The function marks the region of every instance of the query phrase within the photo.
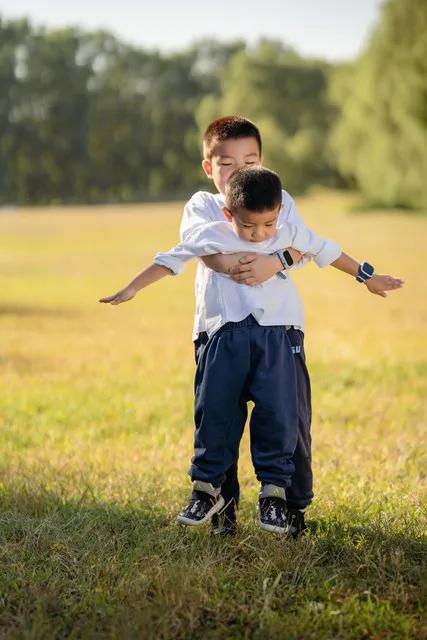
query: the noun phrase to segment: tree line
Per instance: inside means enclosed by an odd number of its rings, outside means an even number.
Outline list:
[[[280,41],[262,40],[252,48],[242,41],[223,43],[211,40],[200,41],[182,51],[168,54],[131,46],[105,31],[86,32],[73,28],[54,30],[35,28],[27,20],[0,20],[0,203],[54,203],[131,201],[180,198],[207,186],[200,168],[202,131],[212,118],[237,112],[255,120],[263,134],[266,164],[280,173],[286,188],[294,193],[303,192],[309,185],[358,186],[369,200],[377,204],[425,207],[427,195],[421,170],[426,168],[426,120],[427,112],[425,74],[427,5],[409,0],[391,0],[384,6],[382,18],[364,53],[354,64],[334,66],[320,60],[306,59]]]

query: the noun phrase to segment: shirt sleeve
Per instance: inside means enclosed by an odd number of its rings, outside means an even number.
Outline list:
[[[195,226],[192,232],[189,231],[186,235],[186,239],[168,251],[156,255],[154,259],[154,263],[167,267],[176,275],[183,271],[185,262],[195,257],[220,253],[233,253],[242,249],[242,243],[232,230],[231,225],[227,222],[222,222],[217,221],[209,223],[205,223]]]
[[[288,208],[286,221],[297,228],[293,240],[296,244],[288,244],[306,254],[301,261],[305,265],[311,257],[319,267],[324,267],[329,265],[337,259],[342,254],[342,249],[335,241],[322,238],[306,227],[292,197],[288,194],[286,194],[288,201]],[[309,247],[305,251],[299,246],[305,246]]]
[[[180,230],[180,237],[181,241],[185,241],[194,231],[207,223],[215,221],[215,219],[209,206],[206,192],[197,192],[185,205],[181,221]]]

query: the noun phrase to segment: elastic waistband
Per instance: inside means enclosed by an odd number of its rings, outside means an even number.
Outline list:
[[[235,322],[230,321],[224,324],[220,329],[220,331],[229,329],[240,328],[255,326],[260,325],[256,320],[252,314],[251,314],[242,320]]]
[[[242,320],[235,322],[228,322],[223,325],[218,331],[218,333],[224,331],[236,329],[241,328],[246,328],[256,326],[262,326],[267,329],[268,328],[280,328],[286,331],[289,327],[285,325],[260,325],[252,314],[251,314]]]
[[[303,331],[293,325],[260,325],[256,320],[251,314],[242,320],[235,322],[228,322],[221,326],[211,337],[212,338],[217,335],[222,333],[223,331],[232,330],[238,328],[250,327],[255,326],[262,326],[267,329],[268,328],[278,328],[285,331],[296,331],[299,333],[303,334]],[[208,341],[209,337],[207,331],[201,331],[198,335],[194,342],[195,344],[200,341],[204,343]]]

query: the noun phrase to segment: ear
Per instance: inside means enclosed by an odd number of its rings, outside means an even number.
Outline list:
[[[205,174],[208,178],[212,179],[212,164],[210,160],[204,159],[202,162],[202,168]]]
[[[227,207],[223,207],[222,210],[223,213],[225,217],[228,222],[231,222],[233,218],[233,216],[231,212]]]

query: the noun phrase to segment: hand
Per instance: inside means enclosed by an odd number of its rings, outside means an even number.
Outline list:
[[[387,295],[386,291],[398,289],[402,287],[405,282],[399,278],[397,278],[387,275],[380,275],[374,274],[370,279],[365,282],[366,286],[371,293],[378,295],[385,298]]]
[[[100,299],[99,302],[104,303],[109,303],[113,305],[117,305],[121,303],[129,300],[133,298],[136,294],[136,290],[131,287],[126,287],[121,290],[110,296],[106,297]]]
[[[231,277],[235,282],[252,286],[257,285],[269,279],[284,268],[283,267],[278,257],[259,254],[247,254],[239,259],[239,265],[232,267],[229,271]]]

